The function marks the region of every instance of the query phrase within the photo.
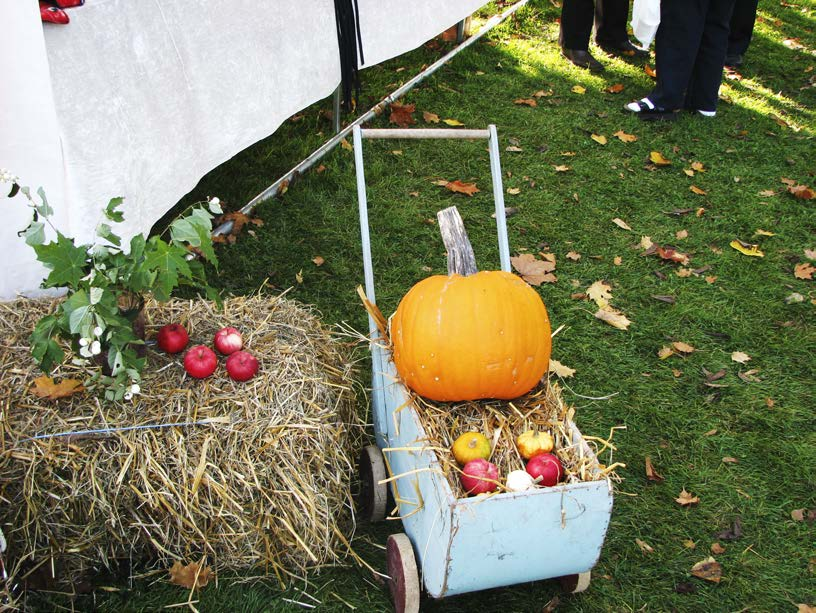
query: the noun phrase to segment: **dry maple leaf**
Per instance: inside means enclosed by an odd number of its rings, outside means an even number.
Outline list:
[[[710,546],[710,550],[714,555],[719,555],[725,552],[726,548],[722,546],[719,542],[715,542]]]
[[[44,399],[55,400],[66,397],[70,397],[74,394],[84,391],[81,381],[76,379],[66,379],[56,382],[49,376],[44,375],[34,379],[31,391],[34,395]]]
[[[812,199],[816,197],[816,193],[810,187],[803,185],[796,185],[788,188],[788,192],[792,194],[796,198],[808,200]]]
[[[740,363],[745,363],[751,360],[751,357],[745,353],[740,351],[734,351],[731,355],[731,360]]]
[[[758,244],[747,243],[736,238],[729,243],[730,246],[746,256],[757,257],[764,257],[764,253],[759,248]]]
[[[678,240],[682,240],[688,237],[688,231],[684,229],[683,229],[676,232],[675,235]]]
[[[566,172],[570,170],[570,167],[566,165],[555,165],[554,168],[556,172]]]
[[[674,351],[671,347],[665,346],[658,350],[657,355],[659,359],[664,360],[673,355],[674,355]]]
[[[576,85],[571,88],[571,92],[581,95],[585,94],[586,90],[587,89],[582,86],[578,85]]]
[[[622,257],[620,256],[615,256],[613,259],[613,265],[618,266],[620,266],[622,263]]]
[[[814,272],[816,272],[816,268],[808,262],[802,262],[804,263],[797,264],[794,269],[794,277],[805,280],[812,280]]]
[[[696,350],[694,347],[686,343],[677,341],[672,343],[673,348],[678,351],[687,354],[692,353]]]
[[[591,134],[591,139],[598,143],[598,144],[603,145],[607,144],[607,140],[605,136],[596,134],[592,133],[594,134]]]
[[[573,376],[576,370],[568,367],[562,364],[558,361],[550,358],[548,371],[562,378],[568,378]]]
[[[423,111],[423,120],[427,123],[439,123],[440,119],[438,115],[427,111]]]
[[[722,569],[720,564],[712,557],[708,557],[708,558],[695,564],[691,569],[691,574],[696,577],[712,582],[719,583],[722,576]]]
[[[699,497],[695,496],[683,489],[679,495],[675,500],[679,505],[684,506],[694,505],[699,503]]]
[[[458,180],[445,183],[444,187],[449,190],[456,193],[460,193],[471,196],[480,191],[477,187],[475,183],[467,183]]]
[[[169,570],[170,576],[170,583],[184,587],[188,589],[200,589],[208,584],[215,574],[208,566],[201,569],[199,564],[194,562],[184,566],[177,560]]]
[[[736,458],[728,456],[724,457],[720,460],[724,463],[729,464],[738,464],[739,460]]]
[[[415,110],[415,104],[406,104],[392,103],[390,107],[391,109],[391,113],[389,119],[390,123],[395,124],[402,128],[404,128],[416,123],[413,114]]]
[[[340,142],[341,148],[345,150],[352,151],[353,147],[349,141],[345,138],[343,138]]]
[[[654,244],[649,236],[642,236],[641,239],[640,243],[640,247],[646,250],[648,250],[654,246]]]
[[[690,259],[688,255],[677,250],[671,247],[658,246],[654,252],[663,259],[667,260],[685,265],[689,263]]]
[[[631,323],[631,321],[622,313],[608,306],[599,309],[594,315],[597,318],[620,330],[627,330]]]
[[[521,105],[526,105],[532,107],[537,107],[537,103],[535,99],[531,98],[523,99],[522,98],[514,100],[514,104]]]
[[[654,468],[651,461],[650,457],[646,455],[645,460],[645,470],[646,478],[651,481],[660,482],[664,481],[664,477],[657,472]]]
[[[508,188],[507,191],[508,194],[513,195],[518,195],[521,191],[521,189],[519,188]]]
[[[615,218],[611,221],[619,227],[625,230],[631,231],[632,229],[626,222],[619,218]]]
[[[624,85],[619,83],[618,84],[614,84],[604,89],[605,92],[615,94],[622,92],[624,89]]]
[[[636,142],[638,139],[638,137],[632,134],[628,134],[621,130],[619,130],[612,135],[616,137],[622,142],[627,143]]]
[[[763,229],[758,228],[755,232],[754,234],[758,236],[774,236],[777,235],[773,232],[767,231]]]
[[[694,171],[690,169],[684,169],[683,171],[687,176],[692,177],[695,175]]]
[[[657,151],[651,151],[649,157],[650,162],[651,162],[657,166],[666,166],[671,164],[671,161],[664,157],[663,154]]]
[[[612,287],[605,282],[599,280],[590,285],[586,292],[587,296],[594,301],[600,306],[606,305],[612,296]]]
[[[324,258],[318,255],[311,259],[316,266],[322,266],[325,262]]]
[[[654,552],[654,549],[649,544],[642,540],[636,537],[635,541],[641,551],[645,554],[649,554]]]
[[[689,189],[694,193],[700,195],[707,195],[707,192],[698,187],[694,185],[691,185]]]
[[[705,172],[706,170],[704,166],[701,162],[696,161],[691,163],[691,168],[696,171],[699,172]]]
[[[816,249],[804,249],[803,252],[805,256],[809,259],[814,260],[816,260]]]
[[[523,152],[523,148],[513,145],[506,147],[505,151],[510,152]]]
[[[582,257],[580,253],[574,251],[570,251],[566,254],[566,258],[575,261],[579,261]]]
[[[553,283],[557,281],[557,277],[552,272],[555,268],[555,264],[547,260],[538,260],[531,254],[527,253],[522,255],[510,258],[513,267],[525,281],[532,285],[538,286],[542,283]]]
[[[771,197],[776,195],[776,192],[773,190],[764,190],[759,192],[759,195],[765,197]]]
[[[816,605],[811,605],[804,603],[797,603],[797,613],[816,613]]]
[[[455,119],[448,118],[442,120],[445,124],[450,126],[453,127],[460,127],[465,125],[465,124]]]
[[[553,91],[551,90],[540,90],[531,95],[535,98],[538,99],[542,97],[548,97],[553,95]]]

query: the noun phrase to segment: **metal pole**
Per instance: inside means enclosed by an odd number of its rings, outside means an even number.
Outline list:
[[[288,186],[293,179],[307,170],[341,142],[352,131],[353,127],[361,125],[367,121],[380,114],[393,102],[397,100],[419,83],[435,72],[459,53],[477,41],[491,29],[505,20],[522,7],[527,4],[530,0],[520,0],[500,14],[489,19],[480,30],[423,71],[404,84],[339,132],[331,139],[327,141],[306,158],[290,170],[262,192],[256,196],[239,211],[248,215],[258,203],[276,196],[284,183]],[[229,221],[220,225],[214,230],[213,235],[228,234],[233,226],[233,222]]]
[[[503,190],[497,132],[495,125],[491,124],[487,127],[490,134],[488,142],[489,146],[490,163],[495,205],[495,211],[498,239],[501,269],[508,272],[511,272],[505,209],[504,203]]]
[[[341,86],[338,86],[334,93],[333,98],[333,116],[334,130],[335,134],[339,133],[341,128]]]

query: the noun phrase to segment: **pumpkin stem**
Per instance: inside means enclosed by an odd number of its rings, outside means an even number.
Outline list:
[[[463,276],[467,276],[478,272],[474,253],[466,232],[462,219],[456,207],[454,206],[437,212],[437,216],[440,232],[447,251],[448,275],[459,274]]]

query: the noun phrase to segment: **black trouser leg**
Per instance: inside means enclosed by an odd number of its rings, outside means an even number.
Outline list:
[[[563,0],[562,6],[559,39],[562,48],[587,51],[593,22],[593,0]]]
[[[656,34],[655,44],[657,84],[648,97],[656,106],[671,110],[682,108],[685,92],[691,77],[698,48],[701,40],[708,0],[661,0],[661,22]]]
[[[627,19],[629,11],[629,0],[595,0],[595,41],[599,46],[608,45],[618,45],[629,40],[627,30]]]
[[[709,0],[700,45],[694,63],[694,68],[687,89],[685,104],[687,108],[709,111],[716,110],[724,63],[728,42],[729,25],[734,5],[734,0]]]
[[[732,17],[730,21],[730,31],[728,41],[727,55],[744,55],[748,48],[751,40],[757,13],[758,0],[736,0]]]

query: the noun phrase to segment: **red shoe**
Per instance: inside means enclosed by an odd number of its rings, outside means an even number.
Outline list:
[[[54,0],[59,8],[63,9],[67,8],[71,8],[83,5],[85,0]]]
[[[39,3],[41,19],[44,22],[59,24],[66,24],[70,22],[68,15],[61,9],[56,6],[51,5],[44,1],[40,0]]]

